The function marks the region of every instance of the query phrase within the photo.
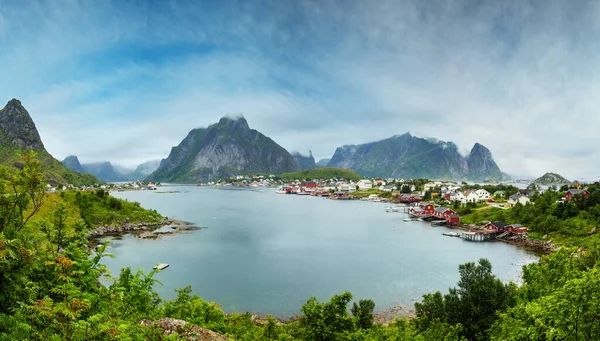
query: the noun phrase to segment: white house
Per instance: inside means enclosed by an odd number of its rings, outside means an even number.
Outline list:
[[[458,201],[464,204],[465,202],[466,204],[466,198],[464,194],[462,192],[458,191],[456,192],[451,193],[450,197],[450,201]]]
[[[509,199],[507,203],[508,206],[514,206],[518,203],[522,204],[523,205],[527,205],[530,201],[530,199],[526,196],[520,193],[517,193],[509,197]]]
[[[427,191],[432,189],[436,187],[436,183],[432,182],[429,182],[424,185],[424,190]]]
[[[384,186],[380,186],[379,189],[380,191],[391,192],[396,189],[396,187],[392,185],[382,185]]]
[[[479,198],[479,201],[482,201],[487,200],[491,198],[491,195],[487,190],[483,189],[476,189],[475,192]]]
[[[369,180],[365,179],[363,180],[359,180],[357,184],[360,190],[366,190],[374,188],[373,187],[373,183]]]
[[[475,191],[469,191],[466,195],[466,202],[469,202],[476,203],[479,201],[479,197]]]

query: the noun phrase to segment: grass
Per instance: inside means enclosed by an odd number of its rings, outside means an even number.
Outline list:
[[[282,180],[302,180],[331,179],[335,178],[340,179],[342,178],[348,180],[357,181],[363,178],[362,176],[355,172],[350,170],[339,168],[333,168],[327,167],[325,168],[320,168],[305,170],[298,172],[290,173],[286,173],[279,176]]]

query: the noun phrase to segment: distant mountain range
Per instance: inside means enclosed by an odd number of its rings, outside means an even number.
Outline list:
[[[503,179],[509,177],[502,173],[494,161],[490,151],[481,144],[476,143],[467,158],[460,154],[455,143],[419,138],[407,133],[375,142],[357,145],[347,145],[337,148],[327,167],[347,168],[369,177],[422,178],[457,180],[467,179],[472,180]]]
[[[309,155],[305,156],[297,152],[294,152],[291,154],[294,159],[298,165],[301,169],[302,170],[307,170],[317,168],[314,157],[313,156],[311,151],[309,151]]]
[[[12,167],[22,167],[21,158],[18,156],[31,150],[36,151],[38,159],[41,161],[41,169],[44,173],[48,183],[55,185],[68,184],[72,184],[76,186],[83,185],[89,185],[101,182],[91,175],[74,172],[68,169],[57,160],[52,157],[45,148],[35,125],[29,113],[22,105],[18,99],[13,99],[8,102],[4,108],[0,110],[0,165]]]
[[[18,166],[19,159],[18,154],[28,150],[35,150],[42,161],[49,183],[92,183],[98,179],[105,181],[119,181],[142,180],[169,182],[204,182],[231,175],[265,173],[277,174],[323,167],[333,167],[350,169],[368,177],[424,178],[458,180],[474,180],[478,181],[490,179],[503,180],[509,177],[500,171],[489,150],[477,142],[467,156],[461,156],[455,143],[416,137],[408,133],[375,142],[356,145],[345,145],[337,148],[331,159],[323,159],[316,163],[310,150],[308,156],[296,152],[291,154],[273,140],[248,126],[246,119],[242,117],[233,118],[224,117],[217,123],[205,128],[194,129],[172,150],[167,158],[160,161],[150,161],[138,166],[134,171],[106,162],[81,164],[76,156],[68,156],[61,164],[46,151],[31,117],[18,100],[12,99],[0,112],[0,164]]]
[[[276,174],[299,171],[300,167],[289,152],[269,138],[254,129],[250,129],[246,119],[242,117],[233,118],[223,117],[219,122],[208,127],[193,129],[182,141],[177,147],[173,147],[168,157],[162,160],[159,168],[148,177],[149,181],[172,182],[204,182],[223,177],[239,174],[265,173]]]
[[[116,165],[114,165],[107,161],[87,164],[81,164],[76,156],[72,155],[65,158],[62,162],[63,165],[74,172],[91,174],[103,181],[108,182],[130,181],[143,180],[159,167],[160,161],[158,160],[148,161],[137,166],[135,170]]]

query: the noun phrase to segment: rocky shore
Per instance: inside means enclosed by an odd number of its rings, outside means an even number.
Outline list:
[[[532,252],[538,255],[549,254],[558,249],[560,247],[554,244],[553,244],[551,240],[546,241],[538,240],[523,238],[517,239],[498,239],[495,241],[505,243],[519,247]]]
[[[113,236],[127,234],[131,234],[143,239],[159,239],[164,236],[172,235],[200,229],[191,223],[168,218],[166,216],[162,222],[154,223],[130,223],[127,219],[123,224],[116,226],[114,225],[100,226],[89,232],[89,238],[99,238],[105,236]]]

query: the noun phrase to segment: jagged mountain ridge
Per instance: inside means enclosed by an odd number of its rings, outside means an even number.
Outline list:
[[[460,154],[458,148],[454,143],[416,137],[408,133],[375,142],[357,145],[347,145],[337,148],[327,167],[349,168],[364,176],[375,177],[422,178],[457,180],[463,179],[480,180],[495,178],[500,180],[503,176],[494,161],[488,149],[477,143],[466,158]]]
[[[168,157],[162,160],[159,168],[148,177],[148,181],[173,182],[205,182],[221,177],[239,174],[260,173],[271,173],[275,174],[299,171],[300,168],[290,153],[272,140],[254,129],[250,129],[245,118],[241,117],[234,118],[222,117],[219,122],[208,127],[193,129],[182,141],[177,147],[173,147]]]
[[[41,162],[41,169],[45,175],[45,180],[49,183],[55,185],[72,184],[77,186],[82,185],[89,185],[101,182],[93,176],[86,174],[79,174],[68,169],[51,155],[45,148],[35,124],[29,113],[24,107],[18,99],[13,99],[8,102],[4,108],[0,109],[0,164],[5,166],[16,167],[21,164],[21,159],[19,155],[32,150],[36,152],[38,158]]]
[[[106,182],[133,181],[146,179],[145,178],[158,168],[160,161],[156,160],[147,161],[137,166],[135,170],[130,169],[118,165],[114,165],[108,161],[84,164],[80,164],[77,156],[71,155],[62,161],[64,166],[73,171],[80,173],[88,173],[94,175],[99,179]]]
[[[315,160],[312,154],[312,151],[309,150],[309,155],[305,156],[298,152],[294,152],[291,154],[294,159],[298,165],[301,169],[302,170],[307,170],[317,168],[317,166],[315,162]]]

